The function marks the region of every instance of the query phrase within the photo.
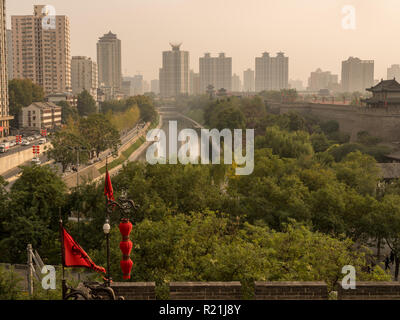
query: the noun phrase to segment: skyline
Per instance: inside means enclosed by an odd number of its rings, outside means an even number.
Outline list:
[[[330,71],[334,74],[341,75],[341,62],[352,56],[365,60],[375,60],[375,79],[386,78],[386,71],[392,64],[400,64],[400,47],[392,41],[390,32],[384,31],[400,29],[400,21],[396,20],[396,15],[400,8],[400,4],[394,0],[385,0],[379,3],[369,0],[333,1],[301,0],[238,1],[206,0],[133,0],[114,0],[111,15],[108,1],[101,0],[84,2],[72,0],[67,3],[61,0],[45,1],[21,0],[7,3],[7,28],[10,28],[11,15],[31,15],[35,4],[47,4],[55,6],[57,15],[67,15],[71,23],[71,56],[87,56],[96,60],[96,43],[101,36],[110,31],[117,34],[122,43],[122,71],[124,76],[132,76],[140,72],[146,80],[157,79],[162,60],[162,52],[170,50],[169,42],[183,42],[182,49],[190,52],[190,69],[199,72],[199,58],[209,51],[213,56],[221,52],[233,58],[233,72],[242,77],[243,71],[249,68],[254,69],[255,57],[259,57],[265,51],[274,55],[282,50],[289,59],[289,79],[301,79],[305,86],[311,72],[319,68]],[[344,16],[341,11],[343,6],[351,4],[356,8],[356,30],[345,30],[340,26]],[[249,39],[249,34],[257,35]]]

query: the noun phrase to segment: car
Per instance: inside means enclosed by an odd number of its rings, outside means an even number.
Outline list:
[[[32,160],[32,164],[39,165],[41,164],[41,160],[38,158],[33,158]]]
[[[42,138],[39,140],[39,144],[45,144],[46,142],[46,138]]]
[[[24,146],[26,146],[30,145],[30,142],[27,140],[23,140],[21,144]]]
[[[16,142],[15,141],[11,141],[10,143],[10,147],[12,147],[16,146]]]
[[[42,136],[38,134],[37,134],[33,137],[36,139],[40,139]]]

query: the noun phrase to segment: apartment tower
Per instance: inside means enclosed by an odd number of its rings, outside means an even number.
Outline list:
[[[13,74],[14,78],[26,78],[43,87],[46,94],[65,93],[71,92],[71,66],[70,43],[70,23],[67,16],[49,16],[50,7],[43,5],[34,5],[34,15],[16,16],[11,16],[12,26],[13,48]]]
[[[171,44],[172,50],[163,52],[162,61],[162,68],[160,68],[159,76],[160,82],[160,93],[161,97],[175,97],[181,95],[185,95],[189,94],[189,52],[180,50],[181,44]]]
[[[72,56],[71,68],[72,92],[74,95],[78,95],[85,90],[89,92],[97,102],[98,77],[97,63],[91,60],[91,58],[83,56]]]
[[[243,91],[246,92],[254,92],[255,90],[255,74],[253,70],[249,68],[243,72]]]
[[[347,60],[342,62],[342,92],[365,92],[366,88],[371,88],[374,84],[374,60],[361,60],[358,58],[351,57]]]
[[[232,57],[226,57],[224,53],[220,53],[218,57],[211,57],[210,53],[205,53],[204,57],[199,57],[200,89],[202,93],[206,93],[208,85],[211,85],[217,90],[224,88],[228,91],[232,90]]]
[[[100,87],[104,87],[108,88],[113,92],[117,92],[121,90],[122,86],[122,76],[121,53],[121,40],[118,39],[116,34],[114,34],[110,31],[109,33],[100,38],[97,44],[97,52],[98,74],[98,79]]]
[[[284,52],[278,52],[276,57],[271,57],[268,52],[264,52],[261,57],[255,57],[255,88],[256,92],[265,91],[288,89],[289,71],[288,62],[289,58],[284,56]]]

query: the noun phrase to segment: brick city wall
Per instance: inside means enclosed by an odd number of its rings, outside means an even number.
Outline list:
[[[352,141],[357,140],[357,133],[361,131],[367,131],[374,136],[379,137],[388,142],[400,140],[400,108],[374,109],[365,107],[344,105],[319,104],[307,103],[282,104],[272,103],[271,107],[279,111],[280,115],[292,111],[307,115],[312,115],[323,121],[335,120],[339,123],[341,131],[350,135]]]
[[[116,296],[123,296],[127,300],[156,300],[155,291],[155,282],[129,282],[125,283],[119,282],[115,282],[111,286],[114,291]]]
[[[255,282],[253,300],[328,300],[328,290],[325,282]],[[243,299],[243,292],[240,282],[171,282],[169,285],[169,300],[239,300]],[[343,290],[339,285],[338,290],[338,300],[400,300],[400,283],[394,282],[358,282],[355,289]],[[126,283],[113,283],[112,286],[115,292],[116,296],[123,296],[127,300],[156,300],[156,286],[154,282],[128,282]]]
[[[328,299],[328,293],[327,284],[324,282],[255,282],[255,299],[258,300],[324,300]]]
[[[356,289],[351,289],[345,290],[340,286],[338,286],[338,299],[341,300],[400,300],[400,283],[396,282],[356,282]]]
[[[173,300],[238,300],[242,299],[242,288],[240,282],[171,282],[169,286],[170,290],[170,299]]]

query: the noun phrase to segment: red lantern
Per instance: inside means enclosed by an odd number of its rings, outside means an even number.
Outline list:
[[[121,241],[120,244],[120,250],[122,251],[123,255],[128,256],[130,255],[133,245],[131,241],[130,240],[128,241]]]
[[[129,237],[130,232],[131,233],[133,225],[132,227],[132,225],[129,221],[128,219],[123,219],[120,224],[119,227],[120,233],[121,233],[123,237]]]
[[[119,226],[120,232],[122,236],[122,240],[120,243],[120,250],[122,251],[123,255],[123,260],[120,261],[120,265],[123,272],[123,279],[130,279],[131,275],[131,272],[133,264],[132,260],[130,259],[130,255],[133,245],[131,241],[129,240],[129,236],[132,230],[132,223],[128,221],[130,220],[123,218]]]
[[[131,272],[133,264],[132,260],[129,257],[128,260],[121,260],[120,263],[121,268],[123,272],[123,279],[130,279],[131,276]]]

